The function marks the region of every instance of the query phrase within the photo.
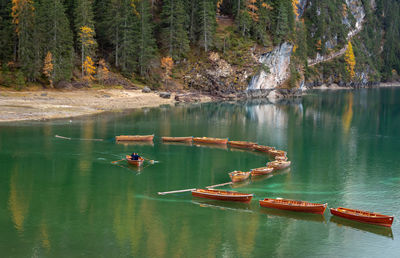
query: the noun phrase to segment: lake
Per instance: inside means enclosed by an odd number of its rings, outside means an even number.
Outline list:
[[[274,105],[261,101],[194,104],[135,110],[69,119],[36,122],[0,123],[0,248],[2,257],[336,257],[394,257],[400,255],[400,88],[321,91],[312,92],[303,98]],[[156,192],[192,188],[201,188],[230,181],[228,172],[264,166],[271,158],[262,153],[215,146],[171,144],[163,144],[160,136],[194,136],[227,137],[231,140],[245,140],[286,150],[292,163],[291,168],[272,175],[220,188],[256,194],[250,204],[232,203],[195,198],[189,192],[161,196]],[[332,217],[327,209],[324,216],[260,208],[257,201],[266,197],[278,197],[324,203],[328,203],[328,207],[346,207],[372,211],[396,216],[391,229]],[[154,144],[118,144],[113,137],[124,134],[155,134]],[[117,161],[134,151],[156,163],[147,162],[139,169],[127,165],[125,161]],[[71,137],[71,140],[54,136]]]

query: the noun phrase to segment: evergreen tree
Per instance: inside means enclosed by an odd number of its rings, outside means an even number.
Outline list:
[[[40,39],[36,41],[39,46],[40,44],[40,52],[38,60],[41,72],[44,65],[46,57],[50,51],[51,54],[52,66],[51,77],[54,82],[62,80],[68,80],[71,78],[73,66],[73,39],[68,20],[65,12],[65,8],[61,1],[62,0],[42,0],[37,10],[37,16],[36,20],[37,34]]]
[[[129,75],[136,67],[136,62],[135,57],[136,53],[135,42],[135,16],[137,12],[135,8],[131,4],[131,0],[111,0],[111,3],[108,8],[106,24],[108,29],[107,34],[112,47],[111,53],[114,58],[114,62],[115,66],[123,71],[125,75]]]
[[[138,9],[138,14],[137,18],[138,22],[138,31],[136,38],[138,39],[137,43],[138,47],[137,55],[138,53],[138,62],[139,72],[141,76],[144,76],[148,71],[151,59],[154,58],[156,48],[155,41],[153,35],[153,28],[151,18],[151,12],[148,0],[140,0],[137,7]]]
[[[276,22],[275,39],[274,38],[275,44],[279,44],[287,39],[289,31],[288,14],[287,8],[285,3],[284,1],[280,1]]]
[[[75,21],[74,19],[75,30],[79,43],[79,47],[81,51],[81,63],[82,77],[84,72],[84,64],[87,57],[94,59],[97,46],[97,43],[95,39],[95,33],[93,13],[92,2],[91,0],[78,0],[76,5],[74,15],[75,13]]]
[[[14,35],[11,16],[11,1],[9,0],[0,0],[0,63],[5,62],[6,62],[12,59],[13,51],[14,39]]]
[[[213,38],[215,33],[216,27],[216,6],[214,0],[200,0],[198,7],[198,17],[199,29],[198,33],[199,35],[199,39],[198,44],[207,52],[213,43]]]
[[[20,65],[26,77],[30,80],[34,80],[38,76],[40,68],[37,64],[37,48],[38,46],[35,41],[35,9],[34,4],[32,0],[12,0],[12,13],[13,21],[18,40],[17,51],[17,57],[16,59]]]
[[[187,14],[184,9],[184,0],[167,0],[163,2],[161,17],[162,15],[162,34],[161,36],[164,50],[174,59],[178,59],[182,57],[186,54],[189,49],[188,29],[188,18]]]

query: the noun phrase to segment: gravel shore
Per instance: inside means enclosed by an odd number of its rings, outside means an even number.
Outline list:
[[[162,98],[157,94],[153,92],[145,93],[139,90],[107,89],[94,89],[59,91],[61,90],[45,90],[23,91],[16,91],[0,88],[0,122],[5,122],[29,120],[38,120],[73,117],[98,113],[106,111],[116,111],[128,109],[147,107],[155,107],[166,104],[175,104],[174,95],[173,93],[169,99]],[[207,101],[206,96],[202,101]]]

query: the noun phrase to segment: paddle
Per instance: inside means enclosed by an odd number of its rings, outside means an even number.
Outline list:
[[[118,162],[121,161],[125,160],[126,159],[123,159],[119,160],[110,162],[113,163],[113,164]]]

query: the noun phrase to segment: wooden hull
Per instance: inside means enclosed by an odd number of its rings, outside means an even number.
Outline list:
[[[246,203],[250,202],[253,196],[253,194],[249,194],[241,193],[230,191],[225,191],[209,189],[197,189],[192,191],[192,196],[203,198],[212,199],[216,200],[227,201],[242,202]]]
[[[251,142],[239,141],[228,141],[228,143],[231,147],[242,148],[247,148],[251,149],[256,143]]]
[[[188,137],[162,137],[162,140],[165,142],[192,142],[193,138],[192,136]]]
[[[366,211],[350,209],[339,207],[337,208],[331,208],[330,210],[331,214],[337,216],[348,219],[366,223],[378,225],[387,227],[391,227],[394,217]]]
[[[274,159],[278,161],[287,161],[288,159],[288,157],[284,156],[275,156]]]
[[[251,173],[252,172],[243,172],[239,171],[235,171],[230,173],[229,174],[230,178],[233,183],[240,182],[245,180],[248,179]]]
[[[194,140],[193,141],[197,143],[201,143],[214,144],[227,144],[228,140],[228,139],[215,138],[201,137],[196,137],[192,139]]]
[[[327,206],[327,204],[309,203],[311,202],[300,201],[281,199],[272,199],[266,198],[263,200],[259,200],[260,206],[270,208],[300,212],[313,213],[318,214],[322,214],[324,213]]]
[[[154,135],[119,135],[121,136],[116,136],[116,141],[153,141]]]
[[[274,170],[274,168],[270,167],[259,167],[261,168],[256,168],[251,170],[251,175],[253,176],[257,176],[266,175],[272,173]]]
[[[269,162],[268,161],[267,166],[272,167],[276,170],[284,169],[290,166],[291,164],[291,162],[289,161],[271,161],[273,162]]]
[[[138,160],[132,160],[130,155],[126,155],[126,159],[129,164],[133,165],[138,167],[142,165],[144,161],[144,159],[140,157],[139,158]]]
[[[261,145],[255,144],[254,146],[253,144],[253,149],[255,149],[255,150],[268,153],[271,150],[276,150],[274,149],[276,148],[267,146]]]
[[[288,154],[284,151],[280,150],[271,150],[267,153],[273,157],[280,156],[285,156]]]

